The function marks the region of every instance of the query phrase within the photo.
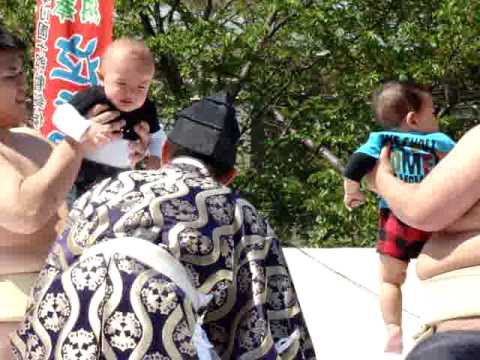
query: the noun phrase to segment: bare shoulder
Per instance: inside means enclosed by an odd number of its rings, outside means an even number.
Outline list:
[[[16,152],[33,161],[40,166],[44,164],[50,155],[53,148],[53,145],[45,139],[43,137],[41,133],[34,129],[25,127],[15,128],[10,130],[12,134],[12,146]]]
[[[42,134],[37,130],[32,128],[26,127],[20,127],[16,128],[13,128],[9,130],[18,138],[29,139],[34,140],[40,144],[43,144],[40,146],[44,146],[46,145],[51,148],[53,144],[44,138]]]

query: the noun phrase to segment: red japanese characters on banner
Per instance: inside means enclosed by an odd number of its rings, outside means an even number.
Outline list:
[[[67,101],[78,91],[90,85],[95,85],[99,84],[98,72],[100,63],[100,58],[106,46],[111,42],[112,34],[112,23],[114,0],[37,0],[36,15],[35,45],[33,95],[33,120],[35,127],[40,129],[44,135],[54,142],[62,138],[62,134],[55,130],[51,120],[53,112],[57,106]]]

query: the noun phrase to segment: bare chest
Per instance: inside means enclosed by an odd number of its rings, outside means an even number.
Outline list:
[[[36,271],[40,268],[47,253],[49,247],[55,236],[54,227],[59,218],[55,217],[43,228],[37,232],[32,234],[21,234],[12,232],[0,227],[0,274]],[[12,137],[5,141],[0,143],[0,155],[6,159],[18,172],[24,176],[29,176],[35,173],[41,168],[48,158],[50,151],[50,146],[44,141],[29,134],[12,134]]]

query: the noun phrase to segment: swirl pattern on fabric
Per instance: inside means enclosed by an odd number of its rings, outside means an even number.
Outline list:
[[[63,234],[58,238],[32,291],[31,302],[21,327],[12,337],[13,352],[17,359],[118,359],[196,359],[200,357],[195,330],[196,326],[201,326],[212,345],[212,359],[314,359],[315,355],[279,241],[266,221],[251,204],[215,180],[203,164],[191,158],[178,158],[170,165],[155,171],[128,171],[98,184],[76,201]]]

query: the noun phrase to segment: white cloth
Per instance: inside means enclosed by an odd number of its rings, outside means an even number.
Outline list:
[[[140,238],[128,237],[124,237],[106,241],[88,248],[82,255],[80,260],[89,258],[100,254],[109,260],[116,254],[121,254],[138,260],[142,263],[147,265],[173,280],[177,286],[181,288],[192,302],[193,306],[196,311],[208,305],[214,295],[207,295],[196,289],[190,280],[190,278],[183,265],[176,259],[162,246],[153,244],[149,241]],[[200,360],[220,360],[205,332],[202,328],[203,318],[199,317],[194,325],[193,342]]]
[[[21,321],[24,317],[29,297],[30,290],[38,276],[38,273],[18,273],[16,274],[0,275],[0,322],[8,322]]]
[[[422,281],[423,300],[425,305],[422,316],[422,322],[428,325],[433,325],[441,321],[458,318],[480,316],[480,305],[478,300],[480,296],[480,288],[478,285],[480,281],[480,266],[473,266],[459,269],[438,275],[426,280]]]
[[[59,131],[72,138],[78,142],[90,126],[92,121],[82,116],[70,103],[66,103],[57,107],[52,118],[53,123]],[[96,150],[92,152],[88,152],[84,158],[102,164],[120,168],[129,168],[131,165],[129,158],[129,150],[128,145],[129,141],[124,139],[119,139],[110,142],[100,147]],[[161,129],[151,135],[151,140],[148,149],[150,155],[161,157],[162,147],[166,139],[166,133]]]
[[[79,142],[83,135],[91,125],[91,121],[83,116],[69,103],[65,103],[57,107],[53,114],[52,119],[52,123],[58,130]]]

